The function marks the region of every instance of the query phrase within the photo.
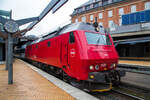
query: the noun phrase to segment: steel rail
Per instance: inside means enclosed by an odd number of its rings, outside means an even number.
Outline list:
[[[112,91],[118,93],[132,98],[138,100],[146,100],[144,99],[139,97],[129,94],[123,92],[113,89],[112,90]]]
[[[123,82],[122,83],[121,81],[120,86],[129,87],[137,89],[144,91],[144,93],[149,93],[150,92],[150,88],[146,88],[141,86],[135,85],[129,83]]]
[[[135,73],[147,75],[150,75],[150,71],[143,71],[135,69],[123,68],[116,68],[119,70],[123,70],[127,72]]]

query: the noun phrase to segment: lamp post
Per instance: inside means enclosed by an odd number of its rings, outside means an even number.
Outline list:
[[[5,70],[8,70],[8,65],[9,67],[8,62],[8,57],[9,59],[8,50],[8,38],[6,38],[5,41],[5,48],[6,52],[5,50],[5,55],[6,59],[5,57],[6,61],[6,65]],[[10,19],[12,19],[12,11],[11,9],[9,16]]]
[[[6,39],[6,68],[4,69],[8,70],[8,84],[13,84],[13,37],[14,37],[23,32],[26,32],[30,30],[31,28],[29,29],[19,30],[19,26],[23,25],[27,23],[39,20],[39,17],[35,17],[24,19],[18,20],[16,21],[11,19],[11,16],[10,19],[6,19],[0,16],[0,20],[1,22],[4,26],[4,32],[0,31],[0,33],[3,37],[4,38]]]
[[[19,27],[17,23],[11,19],[9,20],[4,24],[4,28],[8,35],[8,39],[6,39],[7,43],[6,59],[7,59],[6,63],[6,67],[8,70],[8,84],[13,84],[13,39],[12,34],[17,32],[19,29]]]

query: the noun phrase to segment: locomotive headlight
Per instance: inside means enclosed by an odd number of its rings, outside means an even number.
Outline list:
[[[94,66],[92,65],[90,65],[89,68],[90,70],[94,70]]]
[[[97,70],[99,70],[99,65],[96,65],[95,68]]]
[[[90,78],[93,79],[94,79],[94,75],[90,75]]]
[[[112,64],[111,64],[110,68],[115,68],[116,66],[116,64],[114,63]]]

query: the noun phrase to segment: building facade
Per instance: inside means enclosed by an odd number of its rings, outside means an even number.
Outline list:
[[[103,26],[104,28],[108,28],[113,29],[114,25],[118,25],[118,26],[122,25],[122,15],[136,12],[145,10],[150,9],[150,0],[89,0],[89,1],[79,7],[75,9],[71,16],[72,20],[72,23],[77,22],[86,22],[93,23],[95,21],[95,17],[97,17],[97,22],[98,20],[99,25]]]

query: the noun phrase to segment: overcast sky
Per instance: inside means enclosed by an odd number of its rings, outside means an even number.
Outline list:
[[[55,28],[61,25],[69,22],[71,18],[70,16],[75,8],[88,1],[89,0],[68,0],[68,2],[62,7],[54,14],[53,15],[50,11],[48,14],[42,21],[38,24],[29,32],[26,34],[33,34],[38,36],[49,31],[50,31]],[[38,16],[49,3],[52,0],[0,0],[0,10],[5,10],[10,11],[12,8],[12,18],[16,20],[25,18]],[[25,28],[29,24],[22,26],[21,29]]]

